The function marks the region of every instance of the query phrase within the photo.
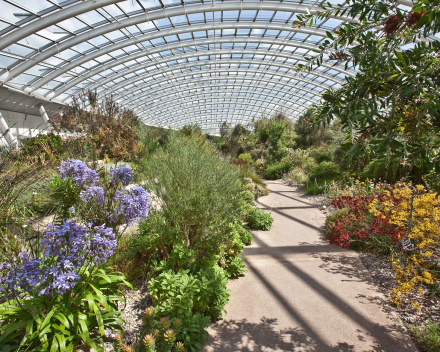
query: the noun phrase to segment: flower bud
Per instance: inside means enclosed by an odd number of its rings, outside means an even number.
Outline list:
[[[134,351],[133,346],[125,344],[122,347],[122,351],[125,352],[132,352]]]
[[[186,350],[183,343],[181,342],[177,342],[177,344],[175,346],[174,351],[177,352],[186,352]]]
[[[150,325],[153,320],[154,320],[155,312],[153,307],[149,307],[145,309],[143,315],[143,319],[144,325]]]
[[[167,317],[163,317],[159,320],[158,325],[158,327],[160,331],[164,331],[168,329],[170,326],[170,321]]]
[[[171,344],[173,344],[176,339],[176,334],[174,330],[170,329],[169,329],[165,332],[164,337],[164,339],[166,343]]]
[[[174,319],[171,325],[171,328],[178,333],[179,333],[180,330],[182,326],[182,321],[180,319],[176,318],[177,319]]]
[[[155,339],[153,335],[151,334],[147,334],[143,339],[143,343],[145,347],[147,352],[154,352],[155,350]]]

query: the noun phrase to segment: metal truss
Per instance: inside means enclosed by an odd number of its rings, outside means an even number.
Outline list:
[[[166,1],[124,0],[41,0],[33,2],[22,0],[0,0],[2,9],[0,13],[0,84],[48,100],[67,103],[83,89],[96,89],[102,95],[112,94],[118,102],[135,110],[146,123],[171,126],[177,128],[186,123],[196,122],[205,130],[215,133],[222,121],[246,124],[257,114],[269,114],[282,108],[292,119],[317,102],[323,91],[340,86],[346,76],[353,76],[357,73],[329,60],[310,72],[295,72],[297,65],[315,56],[326,35],[345,21],[357,21],[346,17],[334,17],[305,28],[292,28],[296,14],[316,13],[325,0],[279,0],[262,1],[214,0],[206,2],[199,0],[170,0]],[[412,8],[412,1],[400,0],[399,4]]]

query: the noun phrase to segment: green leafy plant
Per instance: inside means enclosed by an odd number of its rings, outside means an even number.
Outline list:
[[[274,219],[272,218],[271,214],[267,213],[264,211],[255,207],[249,214],[248,219],[247,217],[248,225],[251,229],[258,230],[268,231],[271,227]]]
[[[406,325],[409,329],[411,334],[417,339],[418,345],[422,348],[427,351],[434,352],[440,352],[440,326],[434,321],[430,320],[427,324],[420,326],[410,325]]]
[[[339,176],[340,175],[340,171],[338,166],[336,163],[329,161],[323,161],[309,174],[309,178],[312,180],[317,179],[324,179],[328,180]]]
[[[20,151],[21,156],[32,157],[36,157],[40,160],[45,160],[51,157],[59,158],[63,154],[64,150],[63,142],[60,136],[53,133],[47,134],[41,134],[38,136],[26,139],[22,144]]]
[[[227,303],[229,295],[226,289],[227,278],[223,270],[218,265],[211,268],[204,268],[195,275],[191,274],[189,270],[181,270],[176,273],[170,270],[164,272],[154,279],[150,280],[150,294],[153,300],[156,313],[158,318],[166,317],[171,318],[178,318],[182,323],[182,328],[181,332],[177,334],[177,339],[183,342],[185,346],[194,351],[197,348],[201,348],[201,344],[206,338],[207,334],[205,330],[211,319],[220,316],[223,311],[223,307]]]
[[[34,351],[65,351],[83,345],[101,351],[103,344],[104,328],[110,328],[122,332],[122,312],[118,310],[117,301],[125,301],[121,296],[121,287],[126,286],[131,287],[122,274],[114,273],[107,273],[101,269],[82,272],[82,279],[74,290],[62,295],[47,295],[35,296],[28,299],[10,299],[0,304],[0,332],[0,344],[11,351],[25,351],[30,349]]]
[[[245,266],[242,259],[238,256],[227,256],[225,263],[227,267],[226,271],[229,278],[236,278],[240,276],[245,272],[246,272]]]
[[[347,68],[352,65],[358,68],[356,76],[348,78],[340,88],[327,90],[322,96],[322,102],[314,107],[312,122],[316,125],[328,124],[338,118],[341,125],[350,135],[350,140],[347,144],[345,154],[352,155],[345,160],[349,167],[360,166],[360,171],[371,159],[365,157],[365,151],[369,152],[371,158],[377,158],[387,166],[383,171],[388,179],[393,176],[386,173],[393,164],[402,166],[400,172],[418,182],[422,182],[421,176],[434,168],[438,174],[439,158],[435,151],[439,145],[439,99],[438,99],[440,63],[438,56],[439,40],[424,40],[427,36],[438,31],[440,27],[439,12],[439,1],[416,1],[410,10],[401,9],[398,3],[392,1],[354,0],[341,7],[326,3],[317,14],[298,15],[294,26],[311,26],[318,21],[341,15],[359,19],[359,21],[347,21],[336,29],[333,33],[327,32],[327,39],[321,43],[318,55],[306,65],[297,65],[300,71],[311,70],[322,64],[324,55],[328,55],[330,60],[343,65]]]
[[[176,342],[178,336],[182,331],[182,323],[180,319],[174,318],[170,319],[164,317],[157,319],[155,311],[153,307],[148,307],[143,314],[143,325],[133,350],[136,352],[167,352],[171,351],[176,352],[185,352],[186,350],[184,346],[181,342]],[[121,337],[115,342],[115,352],[125,352],[122,344]]]

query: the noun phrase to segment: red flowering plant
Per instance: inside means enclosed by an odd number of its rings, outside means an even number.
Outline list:
[[[396,205],[400,200],[393,196],[393,192],[386,191],[386,189],[393,186],[374,185],[372,188],[370,184],[356,182],[347,188],[353,191],[352,195],[347,195],[346,188],[341,189],[342,195],[333,199],[331,203],[338,210],[327,218],[326,225],[326,233],[330,242],[342,247],[363,250],[368,250],[383,254],[389,254],[394,246],[397,244],[403,230],[390,223],[390,216],[386,209],[383,209],[374,214],[369,211],[369,207],[374,200],[376,203],[391,202]]]

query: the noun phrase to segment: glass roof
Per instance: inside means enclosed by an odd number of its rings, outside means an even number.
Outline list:
[[[337,87],[347,75],[354,75],[354,71],[346,71],[333,61],[325,62],[313,72],[295,72],[294,67],[315,55],[319,45],[326,37],[326,31],[332,31],[347,18],[332,18],[308,28],[291,28],[297,13],[314,13],[325,0],[310,1],[292,0],[281,1],[157,0],[0,0],[0,81],[4,85],[57,102],[68,103],[81,89],[95,89],[103,95],[112,94],[116,100],[133,109],[147,125],[177,128],[190,123],[196,123],[209,133],[217,133],[221,122],[249,124],[253,117],[281,110],[293,119],[320,99],[320,95],[327,87]]]

